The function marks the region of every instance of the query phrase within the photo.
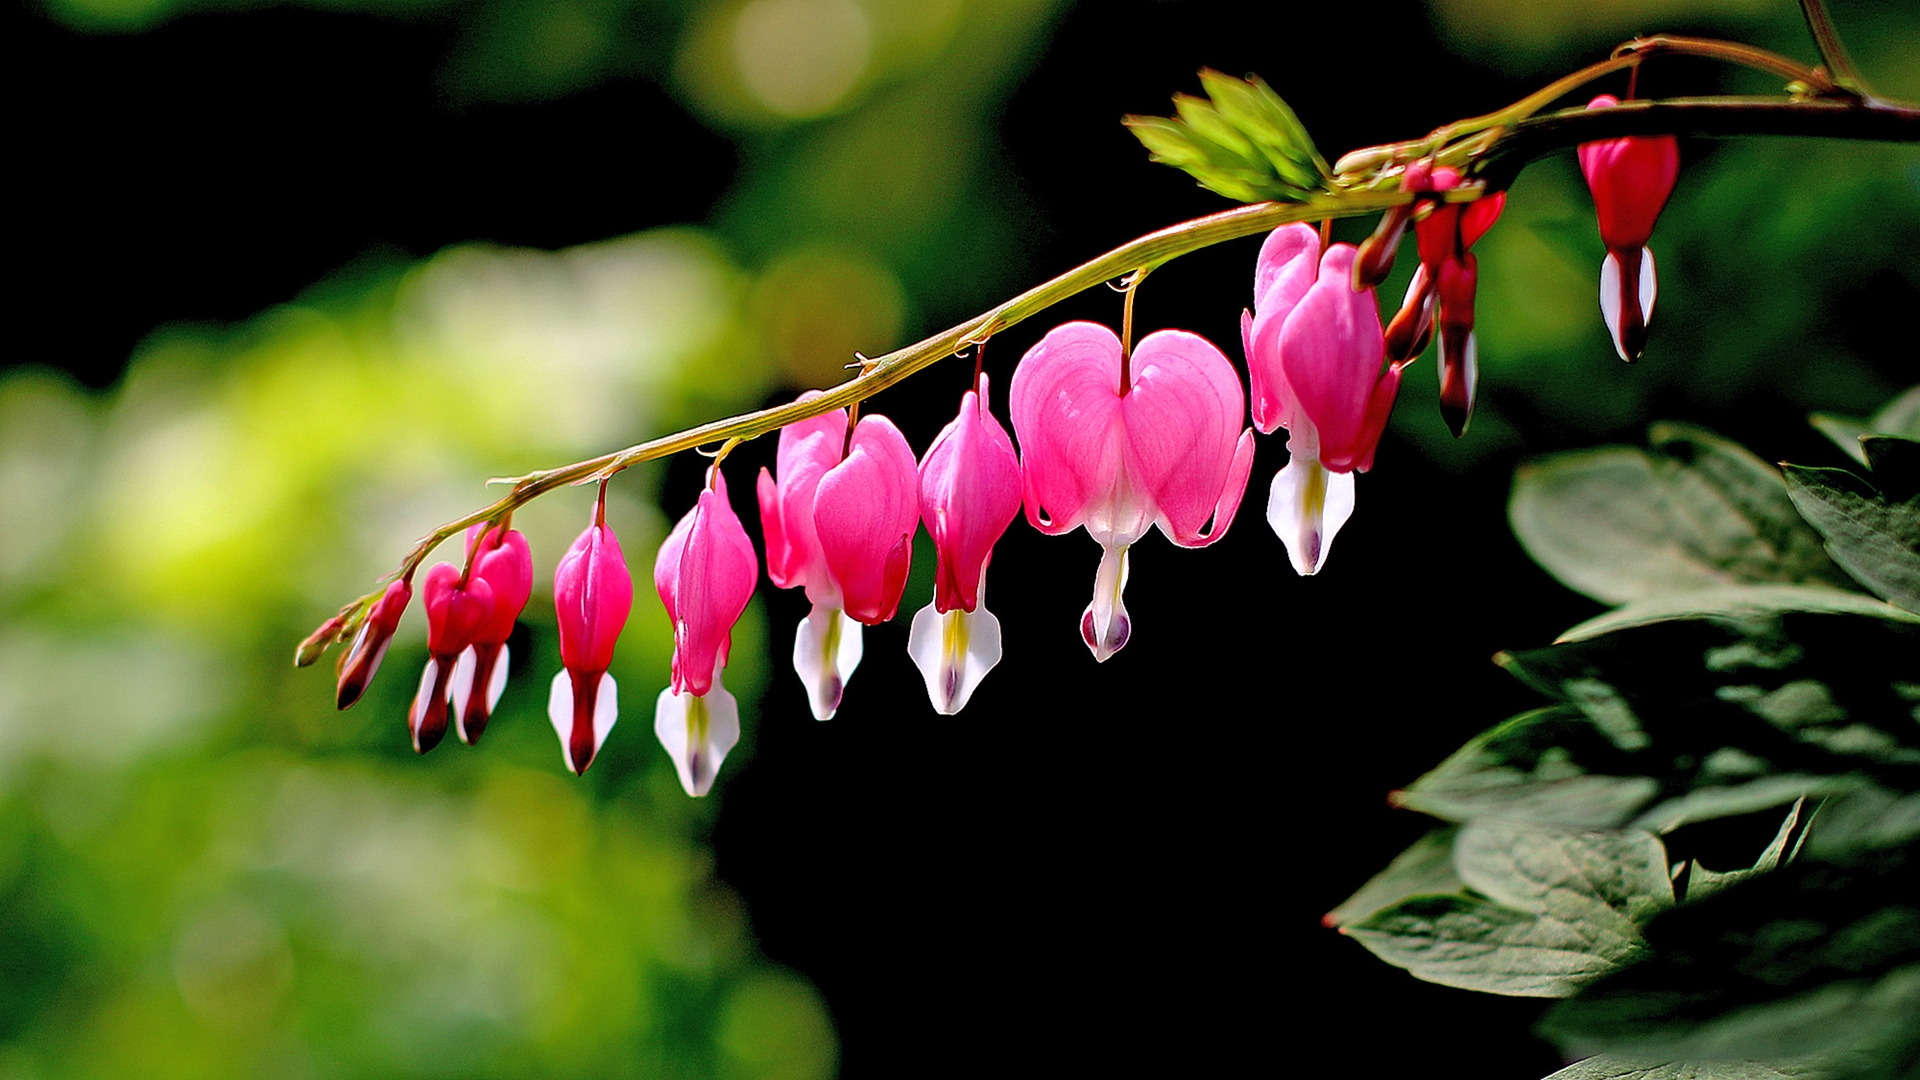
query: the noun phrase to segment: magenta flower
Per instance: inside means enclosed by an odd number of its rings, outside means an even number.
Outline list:
[[[564,763],[578,775],[585,772],[618,718],[617,685],[608,672],[617,640],[631,611],[632,582],[615,535],[605,523],[605,493],[603,488],[590,526],[575,539],[556,569],[554,586],[560,650],[564,668],[552,681],[548,713],[562,744]]]
[[[794,661],[817,719],[829,719],[837,709],[846,684],[863,653],[859,624],[873,625],[893,617],[910,567],[913,530],[918,523],[917,474],[913,453],[898,430],[881,415],[862,417],[848,438],[846,412],[837,411],[783,428],[776,460],[778,479],[761,470],[758,497],[768,552],[769,577],[778,588],[804,587],[813,607],[796,634]]]
[[[1092,602],[1081,618],[1082,637],[1101,662],[1126,645],[1132,627],[1123,602],[1128,548],[1156,524],[1174,544],[1202,548],[1226,534],[1243,494],[1253,455],[1253,430],[1241,428],[1246,401],[1233,367],[1215,346],[1195,334],[1173,330],[1154,332],[1126,358],[1120,340],[1103,325],[1074,321],[1053,329],[1023,357],[1012,379],[1009,410],[1021,446],[1024,507],[1029,523],[1051,536],[1082,526],[1104,548]]]
[[[342,653],[337,668],[337,708],[344,711],[356,703],[378,670],[413,593],[409,581],[402,578],[391,583],[365,616],[350,647]]]
[[[451,685],[454,720],[458,737],[467,744],[477,743],[504,689],[510,658],[507,642],[531,594],[533,567],[525,535],[502,525],[493,526],[475,525],[467,531],[467,543],[472,551],[472,577],[489,585],[492,596],[491,612],[473,633],[472,642],[457,658]]]
[[[988,409],[988,377],[981,373],[977,391],[967,391],[957,417],[942,430],[919,464],[919,511],[937,552],[934,600],[915,615],[910,634],[908,652],[923,674],[935,711],[950,715],[963,708],[980,681],[1001,657],[1000,622],[982,605],[983,579],[994,545],[1020,510],[1022,488],[1020,465],[1009,436]]]
[[[1600,304],[1619,355],[1630,363],[1638,360],[1645,346],[1645,326],[1651,315],[1657,290],[1653,257],[1645,245],[1677,179],[1679,164],[1677,140],[1671,136],[1625,137],[1581,144],[1577,154],[1595,204],[1600,236],[1607,250],[1601,273]],[[1600,95],[1589,102],[1588,109],[1613,107],[1620,103],[1610,95]]]
[[[1265,240],[1256,268],[1255,312],[1242,314],[1242,332],[1252,380],[1255,424],[1264,434],[1286,426],[1290,461],[1275,478],[1268,505],[1268,521],[1287,547],[1295,571],[1305,575],[1316,573],[1336,532],[1350,515],[1354,504],[1353,473],[1368,470],[1400,384],[1400,367],[1384,364],[1384,333],[1371,289],[1355,291],[1350,282],[1356,251],[1351,244],[1333,244],[1322,256],[1314,229],[1297,224],[1280,227]]]
[[[494,609],[494,599],[491,584],[475,575],[463,575],[460,568],[444,561],[429,568],[422,589],[428,624],[428,660],[409,713],[409,727],[415,752],[427,753],[443,739],[447,722],[447,709],[458,659],[468,649]]]
[[[752,544],[730,504],[724,479],[715,465],[709,472],[711,486],[702,491],[693,509],[680,519],[657,553],[653,579],[674,630],[671,684],[656,699],[655,733],[672,758],[685,791],[692,796],[706,795],[725,757],[739,739],[738,703],[720,682],[731,644],[731,630],[749,603],[757,580],[758,564]]]

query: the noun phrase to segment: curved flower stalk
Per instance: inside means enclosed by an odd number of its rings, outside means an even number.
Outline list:
[[[603,744],[618,716],[617,686],[609,671],[616,642],[631,612],[632,582],[617,539],[605,522],[605,492],[603,484],[591,524],[575,540],[560,561],[555,574],[555,601],[563,669],[552,680],[548,712],[562,745],[564,763],[576,774],[584,773]]]
[[[671,685],[661,692],[656,702],[655,733],[674,763],[684,789],[692,796],[704,796],[740,734],[738,702],[722,685],[721,677],[731,645],[731,630],[749,603],[758,577],[758,562],[752,544],[730,504],[725,482],[717,463],[709,471],[710,486],[702,491],[694,508],[681,518],[658,551],[653,579],[675,633]]]
[[[794,660],[816,719],[827,720],[837,711],[846,683],[862,657],[861,624],[874,625],[894,617],[910,566],[913,532],[919,520],[916,463],[904,436],[884,417],[869,414],[848,430],[847,413],[838,410],[782,429],[776,460],[777,478],[761,470],[757,491],[767,549],[769,578],[781,588],[803,587],[813,606],[796,633]]]
[[[341,654],[337,667],[336,708],[344,711],[357,702],[379,668],[413,593],[409,580],[403,577],[390,583],[363,620],[349,648]]]
[[[525,535],[502,524],[498,526],[477,525],[468,530],[467,542],[472,552],[472,579],[486,583],[491,589],[492,603],[490,612],[473,633],[471,644],[461,652],[456,662],[451,687],[455,729],[462,742],[476,745],[505,687],[510,658],[507,642],[531,594],[533,567]]]
[[[1594,201],[1600,236],[1607,250],[1601,273],[1600,304],[1618,354],[1629,363],[1637,361],[1644,350],[1646,329],[1657,293],[1654,261],[1647,244],[1656,221],[1677,181],[1679,162],[1677,140],[1670,136],[1626,137],[1582,143],[1577,154]],[[1620,104],[1612,95],[1599,95],[1589,103],[1588,110],[1609,108]]]
[[[409,713],[409,728],[415,752],[426,753],[438,745],[445,733],[450,694],[459,657],[468,650],[494,610],[494,595],[489,583],[476,575],[465,574],[451,563],[440,562],[429,569],[422,588],[428,623],[428,660]]]
[[[1055,328],[1023,356],[1011,382],[1010,413],[1021,450],[1024,507],[1028,521],[1047,535],[1060,535],[1082,525],[1103,550],[1092,601],[1081,619],[1081,634],[1097,660],[1104,661],[1126,644],[1132,627],[1121,596],[1127,579],[1127,549],[1154,526],[1182,547],[1204,547],[1225,535],[1239,506],[1252,463],[1253,431],[1241,427],[1246,402],[1238,377],[1224,355],[1204,338],[1183,331],[1163,330],[1144,338],[1129,358],[1111,329],[1089,322],[1073,322]]]
[[[1256,267],[1255,312],[1243,312],[1242,331],[1253,388],[1253,422],[1264,433],[1286,427],[1290,461],[1275,477],[1268,504],[1268,521],[1286,546],[1293,566],[1302,576],[1316,573],[1334,536],[1350,515],[1354,504],[1354,473],[1368,470],[1400,384],[1400,366],[1384,367],[1384,334],[1371,288],[1357,291],[1350,285],[1356,248],[1334,243],[1322,256],[1317,232],[1304,225],[1288,225],[1274,231],[1263,245]]]
[[[934,710],[947,716],[961,711],[984,676],[1001,658],[1000,621],[983,605],[984,575],[994,546],[1020,510],[1022,491],[1020,464],[1009,435],[989,411],[989,378],[981,373],[977,390],[966,392],[956,418],[943,428],[919,464],[919,504],[921,517],[933,541],[937,558],[934,599],[913,620],[907,650],[924,677]]]

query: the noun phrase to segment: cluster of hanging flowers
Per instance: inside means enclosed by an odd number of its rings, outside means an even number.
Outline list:
[[[1134,629],[1124,601],[1129,549],[1155,527],[1179,547],[1208,547],[1228,532],[1248,485],[1256,434],[1286,429],[1289,461],[1272,480],[1266,515],[1298,574],[1316,574],[1355,504],[1355,474],[1369,471],[1406,368],[1438,336],[1442,415],[1457,436],[1467,430],[1477,379],[1474,244],[1501,215],[1504,192],[1450,202],[1464,182],[1457,170],[1416,161],[1405,168],[1402,186],[1420,197],[1389,212],[1364,244],[1331,243],[1304,223],[1276,228],[1261,247],[1241,331],[1252,409],[1235,366],[1214,344],[1188,331],[1158,330],[1134,345],[1101,324],[1075,321],[1053,328],[1023,356],[1012,377],[1008,405],[1013,438],[990,410],[990,379],[980,372],[954,417],[920,459],[887,418],[836,410],[782,428],[773,472],[762,468],[756,484],[767,576],[776,587],[803,589],[812,606],[795,631],[792,664],[818,720],[833,717],[863,656],[863,629],[895,618],[909,573],[916,529],[926,527],[937,555],[933,601],[913,616],[908,646],[936,712],[957,714],[1002,655],[1000,622],[983,603],[993,547],[1018,515],[1047,536],[1083,529],[1103,549],[1079,633],[1100,662],[1125,647]],[[760,563],[716,460],[694,505],[677,523],[655,557],[653,580],[674,631],[671,677],[655,702],[655,731],[689,795],[705,795],[740,733],[738,703],[722,684],[734,627],[757,585]],[[468,530],[464,566],[436,563],[423,577],[429,655],[407,718],[414,748],[423,754],[442,740],[450,718],[462,742],[477,743],[505,687],[509,637],[530,596],[534,568],[525,538],[502,520]],[[590,522],[558,563],[553,588],[563,668],[552,679],[548,709],[568,769],[583,774],[618,721],[618,689],[609,669],[633,602],[633,583],[617,538],[605,522],[605,481]],[[1606,249],[1599,304],[1620,356],[1640,356],[1656,289],[1648,238],[1678,174],[1674,139],[1626,137],[1585,144],[1578,151]],[[337,706],[351,707],[374,676],[413,592],[403,577],[373,603],[339,666]],[[1400,308],[1384,323],[1375,294],[1408,227],[1414,231],[1420,261]],[[337,616],[308,642],[334,632]],[[1618,104],[1602,95],[1589,108]]]

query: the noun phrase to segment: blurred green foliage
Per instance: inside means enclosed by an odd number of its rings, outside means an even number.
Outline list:
[[[552,254],[469,246],[353,288],[326,290],[230,330],[173,329],[152,338],[113,395],[94,401],[51,373],[17,372],[0,385],[0,605],[0,908],[5,1076],[611,1075],[816,1077],[833,1072],[835,1038],[817,996],[805,982],[756,958],[738,901],[711,876],[708,804],[687,801],[647,732],[645,703],[665,679],[671,634],[652,590],[642,590],[614,670],[630,694],[625,731],[586,785],[564,778],[543,710],[546,674],[557,668],[546,589],[525,616],[533,624],[484,755],[450,744],[427,769],[408,759],[400,719],[424,650],[421,615],[411,612],[373,693],[351,713],[333,714],[323,676],[289,668],[285,652],[306,618],[356,591],[424,528],[480,499],[476,478],[588,452],[680,421],[689,398],[749,404],[767,375],[739,345],[749,283],[707,237],[667,230]],[[547,571],[589,514],[589,492],[548,499],[517,516]],[[609,513],[644,576],[664,520],[636,497],[644,483],[616,487]],[[758,614],[743,624],[731,677],[751,702],[764,676]]]

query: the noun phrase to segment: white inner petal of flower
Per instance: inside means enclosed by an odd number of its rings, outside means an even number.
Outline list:
[[[795,635],[794,667],[807,690],[810,705],[817,720],[829,720],[837,712],[846,684],[863,656],[862,626],[838,607],[826,607],[816,604],[800,624]]]

